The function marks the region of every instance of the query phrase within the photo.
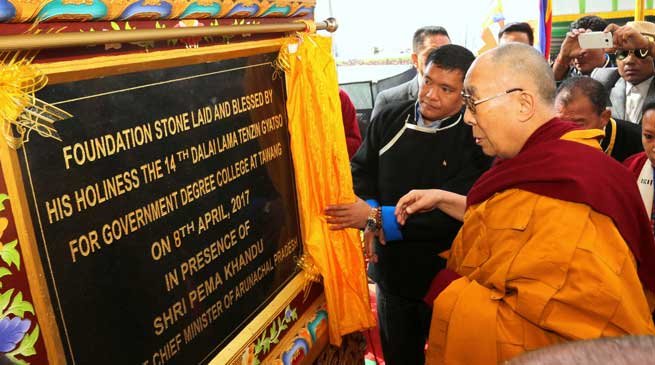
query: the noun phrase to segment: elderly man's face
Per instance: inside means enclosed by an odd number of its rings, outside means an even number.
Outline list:
[[[556,107],[557,117],[561,119],[571,121],[586,129],[604,129],[609,120],[611,114],[610,110],[605,110],[599,114],[589,98],[577,92],[570,97],[561,94],[557,97],[555,105]]]
[[[490,99],[476,105],[473,110],[467,106],[464,118],[465,122],[472,126],[473,134],[476,142],[482,149],[485,154],[491,156],[497,156],[501,158],[511,158],[518,154],[522,145],[517,140],[515,131],[519,123],[513,120],[520,107],[519,99],[523,91],[518,90],[510,92],[506,92],[521,87],[521,85],[506,85],[498,79],[498,72],[491,63],[485,60],[485,62],[475,63],[469,71],[464,83],[465,94],[471,95],[473,102]]]
[[[447,70],[430,63],[425,71],[423,81],[420,86],[418,99],[421,114],[426,119],[430,121],[436,121],[456,114],[462,108],[462,99],[461,95],[463,84],[463,73],[459,70]]]
[[[423,76],[425,68],[426,60],[431,50],[451,43],[449,38],[444,35],[438,34],[436,35],[426,36],[423,43],[422,47],[418,51],[418,53],[413,53],[412,58],[420,78]]]
[[[622,60],[617,60],[618,69],[619,73],[624,80],[634,85],[641,83],[653,75],[655,71],[653,61],[653,57],[650,55],[643,59],[639,58],[633,53],[631,52],[627,57]]]

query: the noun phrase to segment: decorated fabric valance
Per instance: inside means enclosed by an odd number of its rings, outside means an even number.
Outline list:
[[[306,17],[313,14],[315,4],[315,0],[197,0],[193,1],[187,0],[47,0],[30,2],[14,0],[0,0],[0,22],[6,23],[43,22],[63,21],[67,22],[84,21],[137,20],[182,19],[227,18],[293,18]]]

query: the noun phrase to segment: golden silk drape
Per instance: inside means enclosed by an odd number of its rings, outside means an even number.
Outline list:
[[[328,204],[351,203],[355,201],[341,113],[335,62],[331,53],[331,39],[313,34],[300,34],[288,39],[281,49],[277,65],[285,71],[287,92],[287,107],[291,145],[305,254],[305,260],[312,262],[322,277],[326,296],[329,322],[330,343],[340,345],[342,335],[374,326],[375,320],[369,305],[369,296],[362,250],[358,231],[354,229],[330,231],[322,211]]]

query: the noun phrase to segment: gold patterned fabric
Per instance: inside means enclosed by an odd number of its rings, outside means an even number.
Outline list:
[[[44,102],[35,97],[35,93],[47,85],[47,78],[32,62],[37,53],[23,52],[0,52],[0,128],[5,140],[12,148],[16,149],[29,139],[29,134],[33,131],[44,137],[60,140],[53,123],[72,117],[67,112]]]

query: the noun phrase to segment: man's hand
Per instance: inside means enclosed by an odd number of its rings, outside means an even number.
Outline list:
[[[339,230],[349,228],[364,229],[365,227],[368,216],[372,208],[363,200],[358,197],[356,203],[348,204],[330,205],[325,208],[324,213],[327,217],[327,222],[330,226],[330,230]]]
[[[570,68],[573,60],[581,55],[582,51],[579,44],[578,35],[587,31],[584,29],[574,29],[570,32],[568,32],[562,44],[560,51],[553,64],[553,73],[556,81],[560,81],[564,79]]]
[[[400,225],[404,225],[408,217],[412,214],[430,211],[437,209],[439,204],[442,200],[442,190],[434,189],[428,189],[426,190],[412,190],[401,198],[398,202],[394,213]]]
[[[567,62],[567,63],[579,56],[582,50],[579,44],[578,36],[583,33],[589,32],[591,30],[582,29],[574,29],[566,34],[566,36],[561,46],[560,52],[557,57],[562,57],[562,61]]]
[[[603,32],[612,32],[614,47],[616,48],[628,50],[641,49],[650,49],[649,40],[637,30],[629,26],[623,26],[621,27],[615,24],[609,24]]]
[[[367,227],[364,231],[364,257],[368,262],[377,263],[378,259],[377,255],[375,252],[375,247],[374,243],[375,241],[375,237],[378,237],[379,242],[383,245],[386,244],[383,229],[376,230],[372,230]]]

